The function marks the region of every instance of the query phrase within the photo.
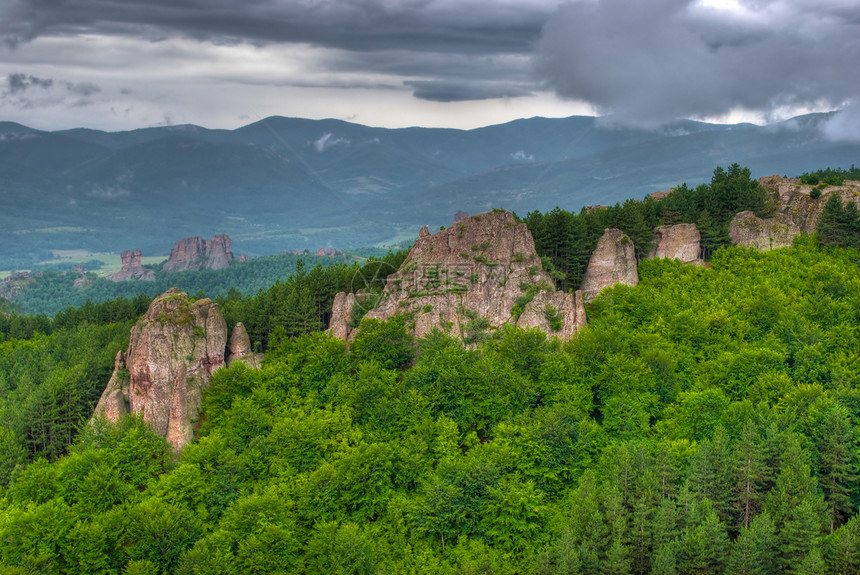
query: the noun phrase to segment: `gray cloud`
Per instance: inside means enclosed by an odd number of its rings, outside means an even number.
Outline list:
[[[528,88],[504,82],[462,82],[442,80],[432,80],[428,81],[407,81],[403,83],[413,89],[413,95],[419,99],[437,102],[474,101],[498,98],[506,98],[530,96],[534,93]]]
[[[53,84],[53,79],[45,79],[34,76],[21,73],[15,73],[7,75],[8,94],[18,94],[26,91],[32,88],[40,88],[45,89],[50,88]]]
[[[71,83],[73,82],[62,82],[68,92],[83,97],[88,97],[101,91],[101,88],[96,84],[89,82]]]
[[[741,0],[744,13],[709,8],[693,0],[603,0],[578,2],[561,7],[546,23],[537,47],[538,65],[542,75],[561,96],[591,102],[597,109],[622,121],[656,125],[676,118],[718,116],[740,108],[775,115],[782,109],[841,107],[860,97],[860,79],[854,72],[860,59],[860,7],[854,2],[828,0]],[[840,121],[853,119],[846,113]]]
[[[4,100],[21,109],[29,109],[66,104],[73,107],[89,106],[92,102],[91,96],[101,91],[100,86],[91,82],[82,82],[56,81],[51,78],[43,78],[28,74],[17,72],[6,75],[6,90],[0,93],[0,99]]]
[[[257,0],[248,3],[222,0],[201,3],[194,0],[126,0],[122,2],[107,2],[103,0],[10,0],[0,11],[0,37],[11,46],[44,35],[68,35],[86,33],[140,35],[156,40],[179,35],[225,44],[246,40],[259,43],[280,42],[303,42],[342,49],[366,51],[405,46],[412,50],[483,53],[528,51],[541,26],[558,1],[540,0],[529,2],[474,0],[455,2],[440,0],[337,0],[326,2],[311,0]]]

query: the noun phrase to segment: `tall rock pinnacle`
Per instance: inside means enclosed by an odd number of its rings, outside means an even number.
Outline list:
[[[192,423],[201,409],[203,391],[209,384],[211,374],[224,364],[227,328],[218,306],[208,299],[193,301],[184,293],[173,287],[154,300],[145,314],[132,329],[128,351],[123,355],[121,351],[117,356],[114,372],[96,408],[96,414],[114,421],[125,413],[140,413],[159,435],[164,436],[178,452],[193,439]]]

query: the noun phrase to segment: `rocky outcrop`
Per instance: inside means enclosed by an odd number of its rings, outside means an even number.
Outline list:
[[[470,217],[468,213],[462,210],[458,210],[454,215],[453,220],[453,224],[456,224]]]
[[[78,265],[74,267],[74,272],[80,276],[73,281],[73,286],[77,289],[84,289],[88,287],[92,284],[92,279],[86,274],[84,265]]]
[[[353,338],[352,322],[357,301],[371,308],[363,317],[384,320],[399,314],[407,315],[408,326],[417,338],[437,329],[476,342],[482,335],[508,324],[544,329],[547,333],[569,339],[586,322],[581,294],[563,293],[556,290],[549,275],[543,270],[530,231],[509,212],[493,211],[466,218],[447,229],[431,234],[425,226],[420,230],[418,239],[400,269],[388,277],[381,296],[341,293],[336,296],[330,326],[330,333],[345,340]]]
[[[330,332],[333,336],[346,341],[348,338],[353,322],[353,312],[355,304],[355,294],[351,293],[340,292],[336,295],[333,303],[332,314],[330,322]]]
[[[121,282],[133,280],[146,281],[155,281],[155,273],[151,270],[143,267],[141,261],[141,250],[126,250],[121,254],[122,266],[120,270],[105,277],[110,281],[117,282]]]
[[[5,278],[0,283],[0,297],[10,300],[14,299],[29,288],[35,281],[27,271],[24,272],[14,272]]]
[[[171,273],[181,271],[207,269],[220,269],[228,267],[233,258],[229,236],[222,234],[214,236],[211,240],[204,240],[197,236],[183,239],[176,242],[168,260],[163,267],[165,271]]]
[[[132,329],[128,351],[117,355],[114,372],[94,412],[114,421],[124,413],[140,413],[159,435],[164,436],[178,452],[193,439],[192,423],[200,412],[203,391],[209,384],[211,373],[223,366],[226,340],[226,325],[216,304],[206,298],[194,301],[175,287],[154,300],[145,314]]]
[[[590,259],[587,267],[581,288],[586,301],[593,299],[600,291],[617,283],[633,286],[638,285],[638,273],[634,245],[628,236],[618,229],[606,229]]]
[[[692,263],[698,261],[701,250],[701,238],[700,233],[694,224],[678,224],[670,226],[660,226],[655,229],[655,244],[646,257],[651,258],[664,258],[677,259],[684,263]]]
[[[766,251],[777,248],[791,246],[794,238],[802,232],[803,228],[789,218],[778,215],[773,218],[759,218],[751,211],[744,211],[735,215],[729,226],[729,234],[732,242],[736,244],[755,248],[761,251]]]
[[[233,329],[227,348],[226,364],[229,368],[235,361],[243,361],[247,366],[256,369],[260,369],[264,354],[258,353],[254,353],[251,348],[250,338],[243,324],[239,321]]]
[[[767,176],[759,179],[759,183],[767,190],[774,209],[774,216],[770,218],[760,218],[748,211],[738,213],[729,224],[729,235],[734,243],[755,248],[763,251],[792,245],[794,237],[803,233],[813,233],[816,229],[818,218],[828,198],[834,194],[838,194],[844,202],[853,202],[860,205],[860,181],[847,181],[841,186],[828,186],[823,189],[801,184],[798,179]],[[814,188],[819,190],[821,196],[817,198],[812,197]]]

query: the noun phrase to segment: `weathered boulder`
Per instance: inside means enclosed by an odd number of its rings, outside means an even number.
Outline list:
[[[841,186],[829,186],[819,189],[821,195],[817,198],[812,197],[813,186],[800,184],[798,179],[775,176],[760,177],[759,182],[768,193],[774,209],[774,216],[770,218],[760,218],[748,211],[738,213],[729,224],[729,235],[735,244],[752,247],[764,251],[777,248],[791,246],[795,237],[803,233],[813,233],[816,229],[818,218],[828,198],[834,194],[838,194],[844,203],[850,201],[860,205],[860,181],[847,181]]]
[[[606,229],[588,263],[581,288],[586,301],[593,299],[600,291],[617,283],[633,286],[638,285],[638,272],[634,244],[625,233],[618,229]]]
[[[215,236],[210,240],[204,240],[198,236],[185,238],[176,242],[168,260],[163,267],[165,271],[170,273],[189,270],[212,269],[219,269],[226,268],[233,259],[233,255],[231,251],[231,241],[228,235],[220,234]]]
[[[159,435],[164,436],[178,452],[193,439],[192,423],[200,412],[203,391],[209,384],[211,373],[223,366],[226,341],[226,325],[216,304],[206,298],[194,301],[176,288],[172,288],[154,300],[144,315],[132,329],[129,346],[125,356],[118,354],[114,372],[96,408],[96,412],[113,421],[125,412],[140,413]]]
[[[141,259],[141,250],[126,250],[121,254],[122,264],[121,270],[107,276],[106,277],[109,281],[120,282],[136,279],[140,281],[155,281],[155,275],[153,271],[142,266]]]
[[[238,322],[234,328],[231,334],[227,348],[226,364],[228,367],[236,361],[243,361],[247,366],[258,370],[261,366],[263,354],[253,352],[251,346],[250,338],[242,322]]]
[[[695,224],[678,224],[670,226],[660,226],[655,229],[655,244],[646,257],[651,258],[664,258],[677,259],[684,263],[691,263],[699,259],[701,248],[701,236]]]
[[[356,303],[371,308],[363,317],[384,320],[402,313],[410,318],[408,326],[417,338],[437,329],[474,342],[484,333],[508,324],[545,329],[550,334],[569,339],[586,322],[580,296],[557,291],[548,273],[543,270],[530,231],[509,212],[493,211],[466,218],[444,230],[431,234],[426,227],[421,229],[417,241],[399,270],[388,277],[382,295],[338,293],[335,300],[330,328],[332,334],[348,341],[354,336],[351,326]]]

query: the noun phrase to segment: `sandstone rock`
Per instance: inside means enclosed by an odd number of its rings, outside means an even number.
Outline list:
[[[557,335],[566,340],[571,339],[579,329],[586,325],[583,292],[578,290],[574,294],[559,292],[539,292],[532,301],[527,304],[517,323],[521,327],[532,327],[541,329],[550,335]],[[561,329],[555,329],[548,317],[553,309],[561,322]]]
[[[729,234],[733,243],[744,246],[753,247],[761,251],[766,251],[777,248],[791,246],[795,237],[801,233],[801,228],[790,219],[779,215],[773,218],[759,218],[751,211],[744,211],[735,215],[729,226]]]
[[[83,289],[90,286],[92,282],[84,273],[77,278],[73,282],[73,287],[77,289]]]
[[[255,369],[259,369],[264,355],[252,352],[250,338],[243,324],[239,321],[233,329],[228,345],[226,363],[228,367],[236,361],[243,361],[247,366]]]
[[[430,234],[429,230],[427,226],[422,226],[419,231],[419,237],[422,238],[429,236]]]
[[[0,285],[0,297],[10,300],[12,300],[31,287],[34,281],[28,272],[15,272],[4,278]]]
[[[122,415],[129,413],[128,398],[127,399],[128,387],[128,373],[125,362],[125,357],[122,351],[118,351],[115,360],[115,366],[111,377],[96,407],[95,413],[103,415],[107,420],[114,421],[118,420]]]
[[[651,193],[650,196],[653,199],[657,201],[661,200],[667,197],[671,192],[671,190],[668,190],[664,191],[656,191]]]
[[[141,250],[126,250],[121,254],[122,262],[122,266],[121,270],[107,276],[106,279],[116,282],[128,281],[135,279],[142,281],[155,281],[155,275],[153,271],[142,266],[141,259]]]
[[[456,224],[470,217],[468,213],[462,210],[458,210],[454,215],[453,220],[453,224]]]
[[[638,285],[638,277],[637,264],[633,243],[628,236],[618,229],[606,229],[589,261],[581,288],[586,302],[592,300],[600,291],[617,283],[633,286]]]
[[[140,413],[159,435],[164,436],[178,452],[193,439],[192,423],[200,412],[203,391],[209,384],[211,374],[223,365],[226,340],[226,325],[216,304],[207,299],[193,301],[174,287],[154,300],[145,314],[132,329],[129,346],[124,359],[118,354],[114,373],[96,408],[96,412],[112,420],[127,412]]]
[[[214,236],[211,240],[203,240],[198,236],[187,238],[177,241],[171,252],[170,257],[163,267],[164,270],[170,273],[189,270],[212,269],[220,269],[228,267],[233,258],[232,252],[230,251],[231,243],[229,236],[222,234]]]
[[[365,314],[365,318],[385,320],[399,313],[407,313],[411,319],[408,325],[416,337],[424,336],[437,329],[474,342],[483,331],[491,331],[508,324],[545,329],[548,333],[568,339],[585,323],[584,309],[576,295],[556,291],[549,275],[543,270],[530,231],[509,212],[492,211],[467,218],[449,228],[432,234],[424,227],[406,260],[397,272],[389,276],[383,292],[376,306]],[[349,341],[355,334],[349,329],[357,296],[341,293],[335,297],[330,333]],[[559,331],[551,329],[547,311],[551,305],[562,324]]]
[[[355,302],[355,295],[351,293],[340,292],[335,296],[329,330],[332,335],[345,341],[347,340],[351,327]]]
[[[664,258],[677,259],[684,263],[691,263],[699,259],[701,249],[700,242],[701,238],[697,227],[693,224],[679,224],[671,226],[661,226],[655,229],[655,245],[646,257],[651,258]]]
[[[763,250],[768,250],[792,245],[794,237],[803,233],[813,233],[816,229],[818,218],[828,198],[833,194],[838,194],[844,202],[853,202],[860,206],[860,181],[847,181],[841,186],[830,186],[825,188],[817,199],[811,197],[813,186],[800,184],[798,179],[775,176],[760,177],[759,182],[767,191],[773,204],[775,213],[773,218],[760,218],[748,211],[737,214],[730,223],[729,234],[734,243]]]

